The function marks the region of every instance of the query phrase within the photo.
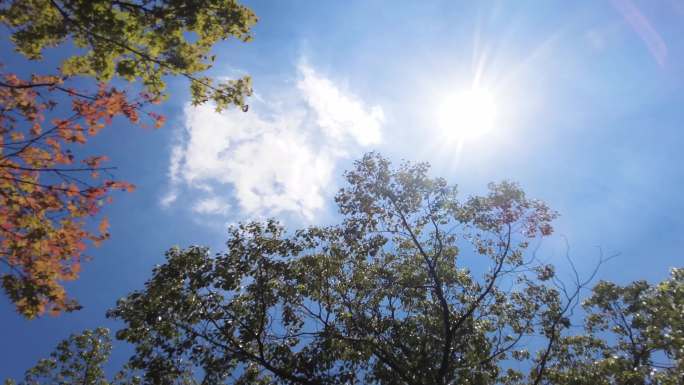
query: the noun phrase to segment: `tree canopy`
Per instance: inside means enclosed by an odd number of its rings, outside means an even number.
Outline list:
[[[429,178],[427,165],[406,163],[395,169],[378,154],[367,154],[346,176],[348,183],[335,198],[344,219],[337,225],[288,231],[274,220],[241,224],[230,229],[226,251],[213,256],[206,247],[172,248],[144,287],[119,300],[108,316],[124,322],[116,337],[135,345],[135,352],[123,370],[108,383],[99,368],[110,348],[106,331],[87,331],[62,343],[54,355],[27,372],[25,384],[47,384],[55,378],[85,378],[84,367],[95,367],[84,384],[157,384],[498,384],[593,385],[680,384],[683,378],[684,272],[675,268],[670,278],[655,286],[641,281],[623,286],[601,280],[582,303],[583,314],[573,312],[592,278],[563,282],[556,275],[554,267],[540,262],[530,246],[552,233],[551,221],[558,215],[539,200],[529,199],[515,183],[490,184],[489,193],[458,200],[456,188],[440,178]]]
[[[165,79],[169,76],[184,76],[190,80],[192,102],[197,105],[211,100],[219,111],[233,104],[247,110],[246,97],[251,94],[250,77],[217,82],[201,74],[215,62],[210,50],[217,42],[230,38],[248,41],[256,18],[252,11],[233,0],[195,1],[191,0],[139,1],[81,0],[0,0],[0,23],[9,28],[11,40],[17,52],[31,60],[42,60],[44,51],[57,46],[70,47],[64,52],[72,52],[54,73],[20,76],[10,70],[0,72],[0,219],[0,276],[4,290],[20,314],[30,319],[46,312],[55,314],[80,308],[78,303],[65,292],[62,282],[77,279],[87,240],[97,244],[108,237],[108,222],[103,218],[97,230],[89,223],[111,199],[111,189],[133,190],[131,183],[113,180],[112,167],[104,167],[105,155],[83,155],[82,145],[119,116],[139,125],[161,127],[163,116],[148,109],[164,99]],[[115,78],[141,84],[137,97],[110,84]]]
[[[140,80],[147,91],[156,96],[162,95],[165,87],[164,75],[179,75],[190,78],[193,102],[201,103],[212,99],[219,110],[233,104],[245,107],[244,97],[251,93],[249,77],[216,83],[200,73],[210,68],[215,59],[210,50],[218,42],[232,37],[245,41],[251,40],[250,30],[257,19],[251,10],[234,0],[141,0],[127,1],[105,0],[5,0],[0,3],[0,21],[11,29],[11,39],[17,51],[32,60],[40,60],[45,49],[69,42],[78,48],[80,52],[67,58],[60,67],[61,75],[68,78],[74,76],[91,76],[102,82],[109,82],[115,75],[130,81]]]
[[[26,385],[49,384],[68,384],[101,385],[107,384],[103,366],[109,359],[112,347],[109,331],[103,328],[92,330],[86,330],[80,334],[75,334],[59,343],[49,358],[42,359],[33,367],[27,370],[24,379],[21,383]],[[15,381],[7,380],[4,384],[15,384]]]
[[[644,281],[637,281],[625,286],[620,286],[611,282],[601,281],[593,288],[591,296],[582,304],[587,314],[583,323],[583,333],[565,336],[552,347],[549,362],[548,378],[545,383],[554,384],[594,384],[601,385],[624,384],[653,384],[668,385],[681,384],[684,380],[684,269],[676,268],[671,270],[671,277],[654,286]]]
[[[628,299],[631,289],[601,282],[585,305],[589,312],[586,336],[575,336],[570,317],[587,280],[565,284],[557,278],[553,266],[539,262],[529,245],[552,232],[551,222],[557,215],[542,202],[528,198],[518,186],[509,182],[490,185],[489,194],[458,200],[455,188],[442,179],[429,178],[427,165],[406,163],[396,170],[378,154],[368,154],[346,176],[348,184],[335,197],[344,218],[340,225],[287,232],[275,221],[245,224],[231,229],[226,252],[212,257],[206,248],[171,249],[165,264],[155,269],[145,288],[122,299],[109,314],[127,325],[116,336],[137,346],[131,365],[144,371],[148,383],[172,383],[179,361],[200,369],[204,383],[304,383],[509,384],[594,383],[595,377],[579,363],[612,371],[601,375],[606,383],[621,383],[620,369],[604,360],[629,360],[631,346],[611,338],[603,339],[605,331],[621,325],[622,317],[606,318],[604,312]],[[668,383],[681,378],[681,360],[670,344],[662,346],[662,380],[655,380],[650,370],[657,368],[653,349],[639,350],[644,354],[634,376],[648,383]],[[672,279],[655,289],[643,289],[655,296],[652,311],[674,305],[666,325],[650,328],[657,335],[682,330],[682,298],[663,294],[681,285],[682,273],[675,271]],[[585,338],[605,344],[605,349],[594,350],[604,361],[574,350],[566,357],[562,355]],[[579,361],[576,365],[566,366],[565,359]],[[539,346],[538,351],[529,352],[526,346]],[[636,307],[626,319],[635,318]],[[616,332],[623,337],[628,329]],[[643,325],[655,326],[643,319]]]

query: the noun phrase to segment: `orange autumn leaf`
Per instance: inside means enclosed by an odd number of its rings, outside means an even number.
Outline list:
[[[12,141],[16,142],[20,141],[24,139],[24,134],[20,132],[18,132],[14,131],[16,132],[11,132],[9,136]]]
[[[0,265],[9,269],[0,270],[1,286],[20,314],[30,319],[45,313],[54,314],[79,309],[78,303],[68,296],[63,284],[78,278],[81,263],[90,259],[85,253],[90,245],[97,245],[109,237],[109,221],[101,219],[96,229],[91,231],[91,223],[112,200],[111,193],[118,190],[132,192],[135,186],[124,181],[100,180],[99,176],[104,173],[111,175],[110,169],[102,165],[108,158],[102,155],[83,157],[78,156],[81,146],[87,145],[89,138],[104,129],[116,117],[122,117],[133,123],[141,124],[139,110],[152,101],[146,98],[130,101],[126,93],[101,84],[94,93],[67,87],[56,88],[65,81],[57,77],[34,75],[29,82],[8,73],[0,73],[0,152]],[[58,101],[50,97],[59,92],[61,103],[70,103],[72,115],[66,118],[53,115]],[[160,119],[144,114],[157,124]]]
[[[32,136],[37,136],[41,134],[42,130],[42,128],[40,124],[38,123],[34,123],[32,127],[30,132]]]
[[[98,167],[102,161],[103,162],[104,162],[108,160],[108,156],[92,156],[86,158],[82,160],[82,163],[86,164],[87,166],[94,167]]]
[[[108,234],[109,224],[109,222],[107,218],[103,218],[100,222],[99,227],[98,225],[98,230],[100,234],[100,235],[104,235]]]

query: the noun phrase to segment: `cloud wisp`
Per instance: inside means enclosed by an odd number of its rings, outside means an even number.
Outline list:
[[[262,98],[246,113],[232,109],[218,114],[211,105],[186,106],[184,112],[184,129],[171,153],[169,169],[170,189],[160,202],[164,207],[182,203],[197,214],[228,217],[237,214],[250,217],[263,217],[286,213],[293,214],[307,221],[312,221],[317,211],[323,209],[337,163],[358,153],[362,148],[380,143],[384,120],[383,109],[378,106],[370,106],[357,96],[345,90],[306,64],[299,64],[296,88],[286,93],[286,97]]]

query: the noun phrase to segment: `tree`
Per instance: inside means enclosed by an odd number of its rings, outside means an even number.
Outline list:
[[[98,328],[94,330],[87,330],[80,334],[75,334],[58,344],[54,352],[52,352],[49,358],[42,359],[32,368],[26,371],[25,380],[19,384],[26,385],[51,384],[57,385],[68,384],[101,385],[109,384],[105,378],[103,366],[108,360],[111,352],[112,345],[108,329]],[[5,385],[16,384],[13,380],[6,380]]]
[[[104,367],[108,363],[112,348],[110,333],[107,328],[98,328],[93,330],[85,330],[79,334],[73,334],[58,344],[55,350],[51,353],[49,358],[39,360],[37,364],[25,372],[24,378],[18,385],[72,385],[76,384],[87,385],[141,385],[141,377],[127,366],[118,372],[111,380],[107,379]],[[197,385],[190,372],[183,372],[178,377],[177,385]],[[16,381],[8,379],[3,383],[7,385],[17,385]]]
[[[62,282],[77,279],[87,240],[97,244],[108,237],[106,219],[101,221],[98,231],[91,229],[88,219],[96,216],[104,204],[110,202],[112,189],[132,190],[133,186],[125,182],[111,180],[111,167],[101,167],[107,156],[76,156],[83,151],[80,147],[119,115],[131,122],[145,125],[142,118],[150,118],[155,127],[161,126],[165,118],[144,108],[164,100],[165,76],[178,75],[190,79],[192,102],[196,104],[213,101],[219,110],[235,105],[246,109],[245,98],[251,94],[249,77],[216,83],[200,73],[210,68],[214,60],[209,51],[218,41],[233,37],[248,42],[250,28],[256,21],[254,14],[247,8],[232,0],[194,1],[190,0],[140,1],[70,0],[0,0],[0,23],[10,28],[12,42],[19,53],[32,60],[41,60],[45,49],[69,43],[78,48],[77,53],[65,59],[55,75],[33,75],[27,81],[10,72],[0,72],[0,234],[0,276],[4,290],[20,314],[30,319],[47,311],[53,314],[79,309],[78,303],[66,294]],[[140,81],[142,88],[138,97],[129,100],[128,93],[108,85],[116,77],[129,81]],[[97,84],[83,81],[87,77],[94,78]]]
[[[656,285],[651,285],[644,281],[637,281],[623,287],[610,282],[601,282],[594,287],[592,294],[583,305],[587,313],[584,324],[584,334],[567,336],[554,346],[550,356],[548,377],[543,384],[608,385],[612,384],[639,385],[647,384],[672,385],[684,383],[684,269],[672,269],[671,278]]]
[[[524,373],[502,368],[509,358],[532,362],[523,347],[531,334],[554,345],[563,331],[571,325],[567,317],[583,283],[574,290],[561,291],[552,266],[541,263],[527,251],[531,242],[552,233],[551,222],[557,215],[541,201],[528,199],[517,185],[507,182],[491,185],[489,194],[458,201],[455,188],[442,179],[429,179],[427,164],[405,164],[396,170],[378,154],[367,154],[346,177],[348,184],[335,198],[344,219],[340,225],[299,230],[289,234],[276,222],[250,223],[231,228],[226,252],[212,257],[206,248],[171,249],[164,265],[157,267],[143,289],[121,299],[108,315],[126,323],[116,336],[137,346],[130,365],[143,371],[146,384],[165,384],[174,381],[177,362],[191,363],[206,384],[234,383],[343,384],[351,383],[472,384],[515,383]],[[529,376],[530,383],[545,377],[545,359],[537,361]],[[470,269],[489,265],[480,275]]]
[[[405,164],[396,171],[380,156],[369,153],[347,175],[349,186],[341,190],[336,199],[345,218],[340,225],[310,228],[288,233],[275,221],[242,224],[231,229],[226,252],[212,256],[206,248],[171,249],[164,264],[155,268],[144,288],[121,299],[108,315],[124,322],[116,337],[134,344],[136,353],[110,383],[100,369],[109,351],[108,333],[99,329],[63,342],[56,353],[27,372],[25,384],[83,383],[114,384],[355,384],[423,384],[666,385],[681,384],[684,376],[684,269],[673,269],[671,277],[655,286],[639,280],[623,287],[602,280],[583,303],[585,314],[572,313],[590,279],[582,281],[576,271],[573,284],[560,282],[552,266],[543,264],[527,251],[532,240],[551,234],[550,221],[557,215],[540,201],[528,199],[516,185],[507,182],[490,186],[489,194],[457,201],[455,189],[441,179],[428,179],[426,164]],[[583,320],[585,331],[578,331],[571,323]]]
[[[540,378],[540,383],[562,385],[625,384],[680,384],[684,373],[682,354],[682,316],[684,277],[681,269],[673,269],[671,278],[653,286],[640,281],[622,287],[608,282],[601,282],[593,288],[593,293],[584,305],[589,312],[585,319],[588,326],[586,334],[563,337],[555,347],[548,361],[548,371]],[[60,343],[49,358],[40,360],[34,367],[27,370],[21,385],[60,384],[113,385],[139,385],[143,383],[141,373],[126,365],[109,381],[103,368],[108,362],[112,346],[109,331],[103,327],[73,335]],[[195,385],[199,383],[192,371],[192,365],[185,365],[180,361],[176,361],[177,368],[181,369],[174,377],[177,385]],[[537,377],[515,379],[509,376],[509,384],[528,384]],[[654,362],[653,357],[657,351],[668,361]],[[6,380],[5,385],[16,385],[16,381]],[[512,353],[520,357],[521,353],[517,350]],[[617,333],[612,335],[601,334],[604,332]],[[147,368],[151,372],[155,372],[155,368]]]

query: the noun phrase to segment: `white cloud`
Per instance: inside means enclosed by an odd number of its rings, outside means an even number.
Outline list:
[[[284,212],[293,213],[311,221],[316,212],[324,207],[336,164],[340,159],[359,152],[362,147],[380,142],[384,115],[380,106],[370,106],[358,97],[344,90],[306,64],[300,64],[296,90],[290,90],[285,97],[271,98],[264,96],[246,113],[232,109],[219,114],[209,105],[185,107],[185,129],[178,144],[173,148],[169,166],[170,192],[162,198],[161,204],[167,206],[180,199],[191,199],[193,211],[200,214],[228,214],[229,200],[234,201],[243,216],[269,216]]]
[[[377,106],[372,107],[369,112],[365,109],[362,101],[352,96],[343,94],[329,79],[317,75],[314,70],[306,65],[302,65],[299,70],[303,75],[298,83],[298,87],[306,101],[317,114],[317,123],[330,138],[341,141],[350,136],[360,144],[364,146],[380,142],[381,128],[384,118],[382,109]]]
[[[203,214],[218,215],[224,215],[228,214],[230,208],[230,204],[223,199],[217,196],[214,196],[197,201],[193,206],[192,209],[195,213]]]
[[[165,207],[167,207],[174,203],[178,197],[178,193],[175,187],[174,186],[171,190],[164,194],[160,200],[160,204]]]

